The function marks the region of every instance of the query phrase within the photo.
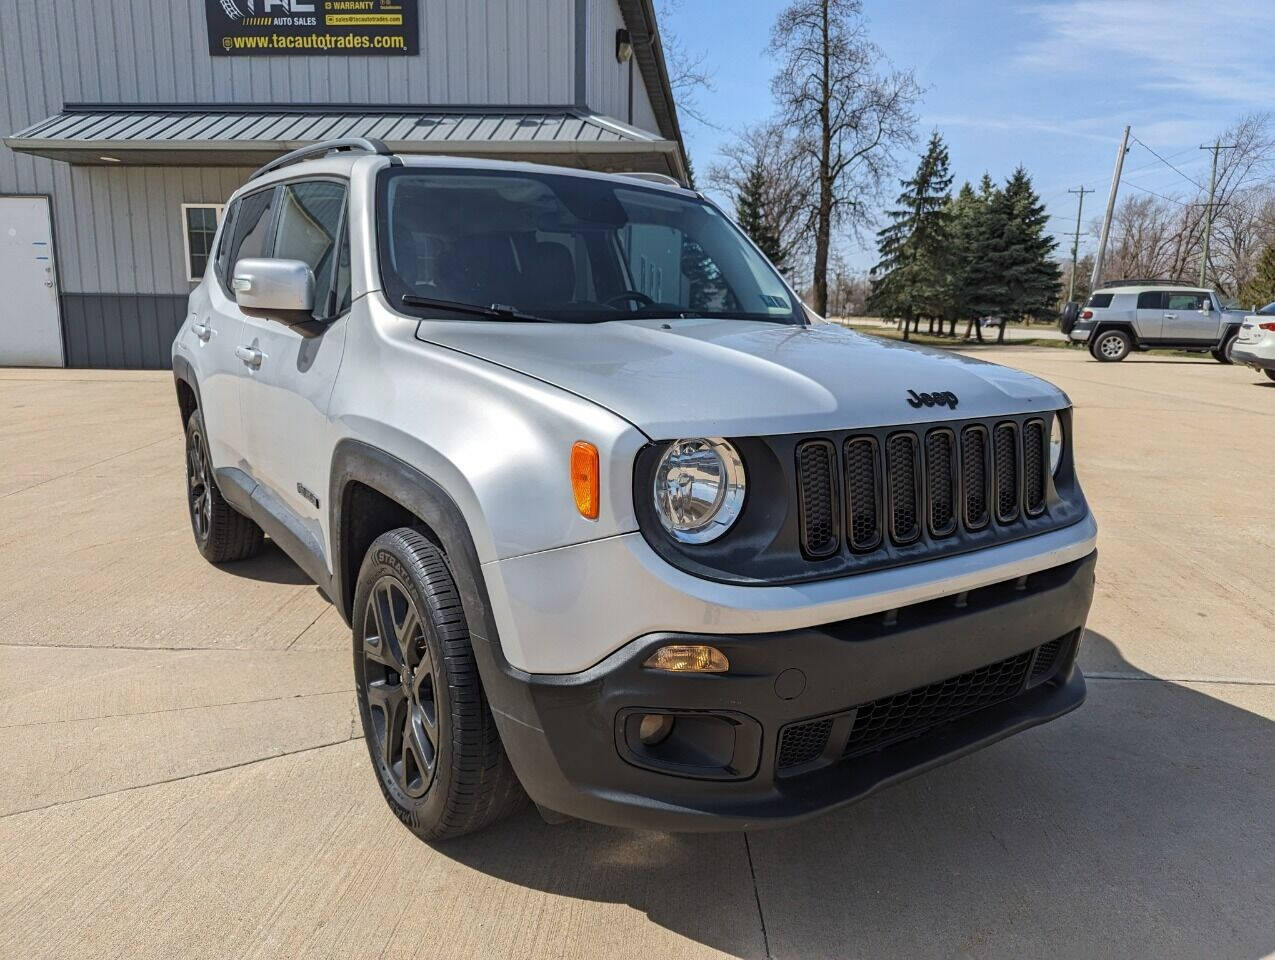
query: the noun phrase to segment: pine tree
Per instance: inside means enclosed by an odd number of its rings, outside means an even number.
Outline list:
[[[1008,263],[1007,246],[1007,231],[1013,208],[1002,190],[997,188],[986,173],[981,180],[978,193],[972,196],[968,227],[962,237],[960,255],[965,265],[962,300],[968,321],[966,337],[972,329],[982,342],[982,328],[978,321],[983,317],[1002,315],[1007,307],[1008,291],[1004,271]]]
[[[873,269],[873,288],[869,298],[870,308],[884,316],[902,318],[904,338],[909,339],[911,323],[923,316],[934,318],[943,315],[943,300],[946,289],[946,261],[951,178],[947,149],[937,131],[933,134],[913,178],[899,182],[903,190],[897,199],[898,208],[888,213],[891,223],[878,233],[879,262]]]
[[[759,162],[753,166],[735,201],[735,210],[737,223],[779,270],[786,272],[788,257],[766,207],[766,175],[764,167]]]
[[[1254,276],[1247,281],[1240,290],[1239,297],[1242,305],[1246,308],[1255,306],[1260,307],[1275,300],[1275,240],[1265,247],[1256,265]]]
[[[1001,316],[1006,320],[1023,317],[1038,318],[1052,315],[1057,301],[1061,272],[1053,257],[1057,244],[1047,231],[1048,217],[1026,171],[1020,166],[1008,180],[1002,193],[1004,209],[1007,214],[1004,257],[1002,261],[1007,294]],[[1003,341],[1005,327],[1002,322],[998,335],[998,342]]]

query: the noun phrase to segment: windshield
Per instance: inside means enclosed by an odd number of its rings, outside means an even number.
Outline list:
[[[1275,315],[1275,302],[1271,302],[1257,311],[1259,315]]]
[[[777,273],[720,212],[702,200],[661,190],[596,178],[528,172],[398,167],[383,172],[378,187],[378,227],[382,278],[388,298],[396,308],[428,316],[589,322],[646,317],[713,317],[802,324],[802,314]],[[485,310],[448,310],[445,303]]]

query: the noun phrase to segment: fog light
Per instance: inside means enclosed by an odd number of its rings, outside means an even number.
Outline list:
[[[661,647],[645,661],[644,665],[650,668],[673,672],[721,673],[729,670],[729,660],[720,650],[708,645],[669,645]]]
[[[672,716],[660,714],[645,714],[641,719],[639,729],[639,738],[642,743],[649,746],[657,744],[665,739],[673,729],[674,720]]]

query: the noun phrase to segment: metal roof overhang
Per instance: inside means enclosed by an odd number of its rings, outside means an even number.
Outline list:
[[[62,112],[4,138],[4,144],[14,151],[80,165],[255,166],[282,153],[326,139],[363,136],[381,139],[396,153],[471,156],[539,162],[604,171],[640,171],[666,173],[684,180],[680,149],[676,141],[663,139],[610,118],[567,107],[390,107],[374,109],[339,106],[235,107],[200,105],[67,105]]]

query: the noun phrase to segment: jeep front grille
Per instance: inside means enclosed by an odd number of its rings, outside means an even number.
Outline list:
[[[925,542],[940,550],[940,541],[983,531],[994,523],[999,534],[1011,538],[1026,520],[1046,513],[1049,493],[1047,421],[1033,417],[1022,422],[1006,420],[941,426],[922,430],[903,429],[850,435],[842,441],[839,458],[833,439],[808,437],[797,444],[798,525],[802,551],[809,560],[828,559],[846,548],[852,556],[886,551]],[[979,543],[992,543],[1000,537],[983,535]]]

